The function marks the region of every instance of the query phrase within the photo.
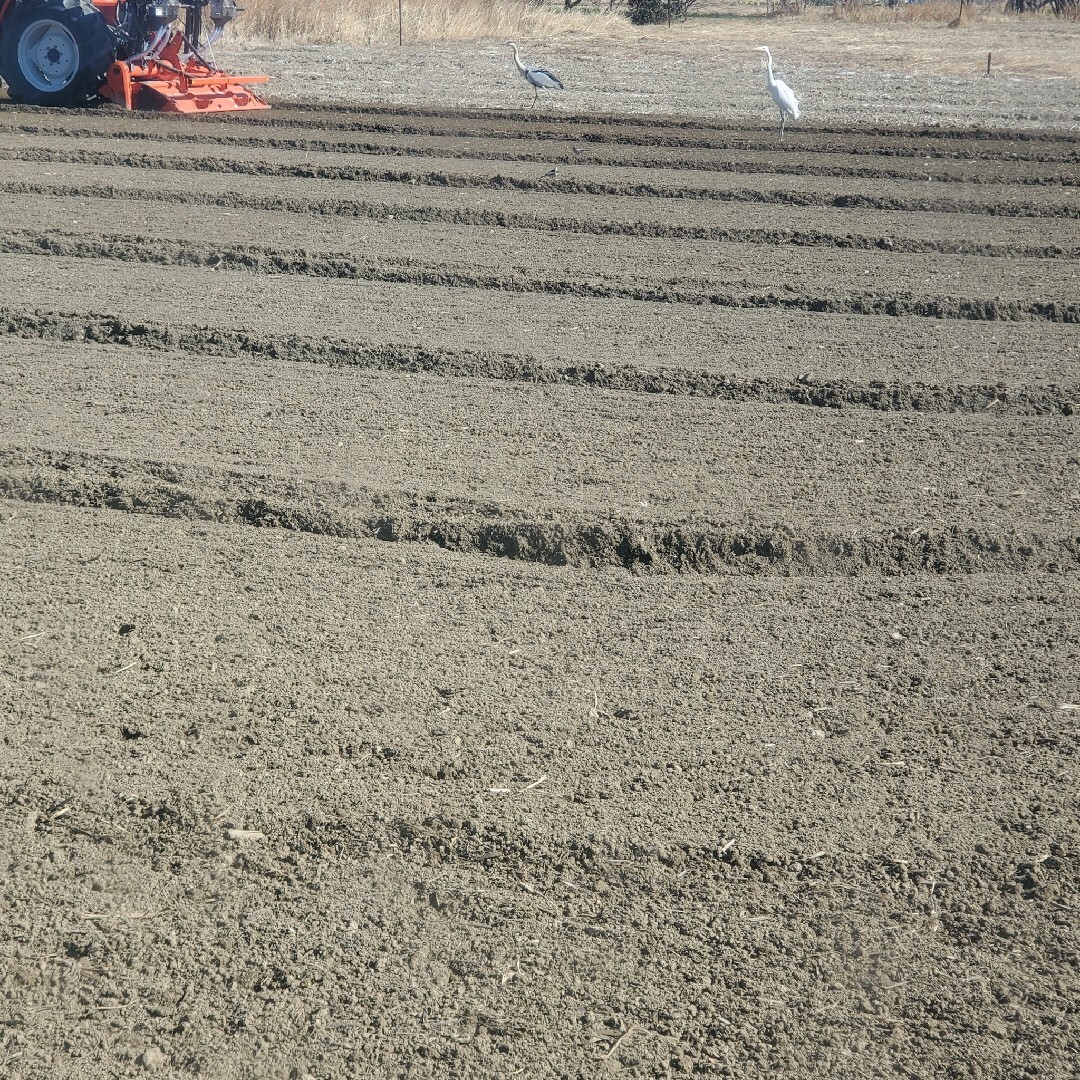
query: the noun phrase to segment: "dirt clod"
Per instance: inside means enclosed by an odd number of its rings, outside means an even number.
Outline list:
[[[167,1063],[167,1056],[162,1050],[154,1046],[149,1046],[138,1058],[137,1063],[143,1067],[143,1069],[149,1072],[156,1072],[163,1068]]]

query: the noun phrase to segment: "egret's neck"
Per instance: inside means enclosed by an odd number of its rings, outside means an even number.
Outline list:
[[[773,73],[773,67],[770,53],[766,53],[767,61],[766,83],[770,87],[774,86],[775,81]]]

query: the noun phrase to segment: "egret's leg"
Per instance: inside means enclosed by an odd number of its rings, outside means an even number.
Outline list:
[[[780,110],[780,131],[779,140],[782,145],[784,139],[785,119],[785,115],[782,107]]]

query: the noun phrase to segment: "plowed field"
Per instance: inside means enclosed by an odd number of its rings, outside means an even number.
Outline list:
[[[1064,1077],[1080,1055],[1080,823],[1077,778],[1080,712],[1080,135],[799,125],[781,151],[771,130],[672,118],[291,105],[223,122],[0,108],[0,1073],[17,1077],[536,1077]]]

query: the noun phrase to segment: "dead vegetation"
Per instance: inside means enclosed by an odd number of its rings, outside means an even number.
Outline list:
[[[961,17],[959,0],[925,0],[921,2],[888,4],[880,3],[865,3],[860,0],[837,0],[831,10],[834,19],[863,23],[890,23],[925,24],[938,27],[947,25],[960,18],[966,24],[977,17],[974,4],[966,3]]]
[[[936,0],[895,4],[839,0],[835,4],[806,6],[803,0],[704,1],[685,22],[634,26],[626,16],[627,5],[616,0],[585,0],[567,10],[563,0],[402,0],[402,41],[407,46],[503,41],[511,37],[530,48],[540,42],[559,51],[587,41],[597,49],[609,48],[629,60],[650,55],[653,70],[660,55],[710,58],[738,63],[753,47],[767,42],[790,69],[814,67],[967,76],[983,74],[988,53],[993,53],[993,75],[1080,79],[1080,22],[1054,16],[1049,10],[1006,13],[1003,2],[973,4],[965,0],[962,20],[956,26],[960,0]],[[381,62],[390,58],[382,49],[398,42],[397,6],[393,0],[325,0],[317,5],[294,6],[285,0],[248,0],[243,15],[229,29],[229,42],[266,43],[286,47],[296,44],[339,45],[376,48]],[[557,55],[544,54],[554,64]]]
[[[1080,0],[1009,0],[1004,4],[973,3],[967,0],[918,0],[894,3],[860,0],[836,0],[829,9],[834,19],[863,23],[906,24],[923,24],[929,27],[968,25],[974,22],[986,21],[999,26],[1022,23],[1042,23],[1048,32],[1061,18],[1075,20],[1080,14]],[[801,3],[801,0],[782,0],[791,3]]]
[[[597,8],[588,12],[572,11],[561,4],[539,4],[526,0],[403,0],[400,10],[402,39],[410,43],[478,40],[509,37],[546,38],[564,33],[569,27],[601,34],[614,31],[627,21],[618,11]],[[289,0],[247,0],[242,18],[235,25],[240,37],[271,42],[332,43],[367,45],[398,42],[399,8],[392,0],[326,0],[316,5],[297,5]]]

